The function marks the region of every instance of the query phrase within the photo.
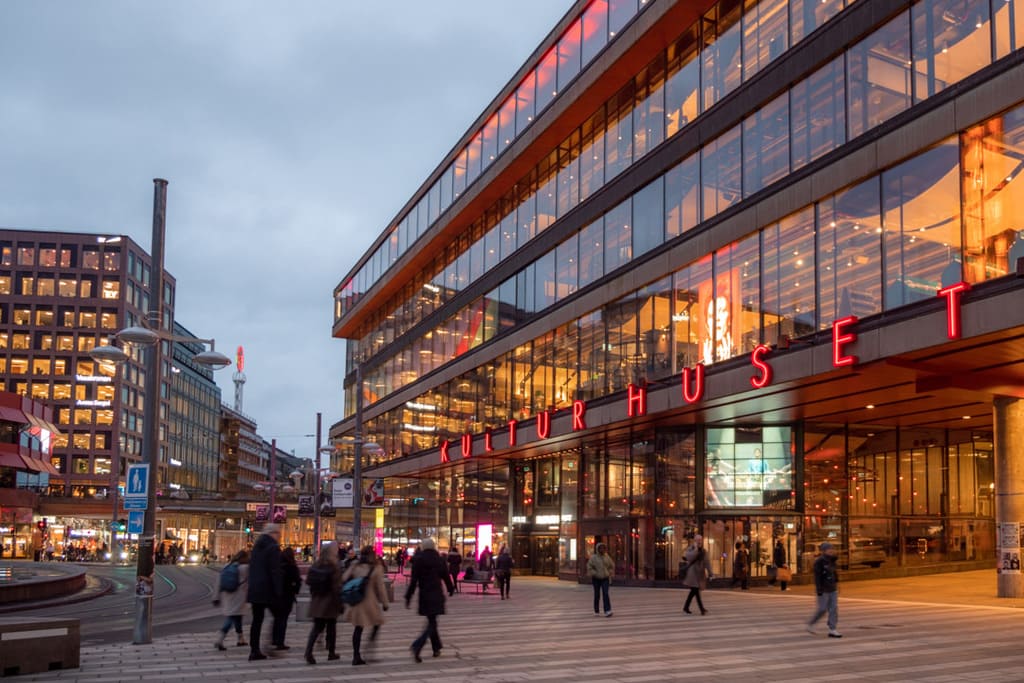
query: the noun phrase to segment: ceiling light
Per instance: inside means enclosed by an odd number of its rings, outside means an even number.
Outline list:
[[[869,404],[865,407],[869,410],[871,410],[875,408],[875,405],[873,404]]]

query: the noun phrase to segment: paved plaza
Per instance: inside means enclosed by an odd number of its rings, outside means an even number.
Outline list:
[[[351,626],[339,626],[340,661],[327,663],[325,653],[318,650],[318,666],[304,664],[301,650],[309,624],[291,622],[287,639],[293,649],[280,657],[249,663],[246,648],[230,647],[226,653],[214,650],[210,632],[162,638],[148,646],[110,645],[83,647],[81,669],[18,677],[17,681],[237,681],[277,683],[338,680],[422,683],[425,679],[453,682],[548,681],[781,681],[1024,681],[1024,601],[994,599],[995,575],[991,571],[840,584],[840,640],[827,638],[823,619],[815,637],[804,630],[815,599],[808,585],[784,592],[763,586],[749,591],[713,590],[705,593],[706,616],[682,614],[683,590],[612,586],[613,617],[594,616],[591,587],[543,578],[514,577],[512,600],[501,601],[497,595],[458,594],[448,601],[448,614],[441,618],[442,656],[414,663],[408,649],[424,620],[400,603],[390,609],[376,650],[362,653],[372,662],[364,667],[351,667]]]

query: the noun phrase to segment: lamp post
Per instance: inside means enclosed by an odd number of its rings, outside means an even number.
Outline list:
[[[163,315],[164,265],[167,180],[156,178],[154,182],[154,197],[149,294],[148,327],[132,327],[119,331],[116,336],[122,343],[139,344],[146,347],[144,355],[144,387],[142,461],[149,467],[149,478],[144,516],[143,532],[139,538],[136,577],[136,615],[133,636],[133,644],[152,643],[152,619],[156,513],[156,492],[159,469],[159,408],[163,341],[191,341],[210,345],[210,350],[195,355],[192,361],[217,368],[232,364],[230,359],[214,350],[214,340],[175,336],[167,330]],[[129,357],[124,351],[109,345],[93,348],[89,355],[99,362],[123,363]]]

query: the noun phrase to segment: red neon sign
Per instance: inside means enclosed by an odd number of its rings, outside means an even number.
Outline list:
[[[857,356],[853,355],[844,355],[843,350],[843,346],[855,342],[857,338],[856,333],[852,332],[843,333],[843,329],[856,324],[859,320],[855,315],[833,321],[833,367],[851,366],[857,363]]]
[[[586,426],[584,418],[586,409],[586,403],[582,400],[576,400],[573,402],[572,413],[572,427],[573,431],[578,431],[586,429]]]
[[[537,414],[536,429],[537,434],[540,439],[545,439],[550,436],[551,426],[551,416],[550,411],[544,410]]]
[[[449,441],[446,439],[441,441],[440,446],[441,463],[446,463],[450,462],[449,451]]]
[[[682,391],[683,399],[689,404],[695,403],[703,397],[704,389],[704,363],[698,363],[693,370],[694,377],[692,392],[691,389],[691,368],[684,368],[682,374]]]
[[[472,434],[466,433],[461,436],[461,449],[463,458],[467,459],[472,457]]]
[[[751,355],[751,363],[756,369],[760,371],[760,376],[755,375],[750,378],[751,385],[755,388],[762,388],[766,386],[771,382],[772,376],[772,367],[764,360],[764,356],[770,351],[770,347],[764,344],[760,344],[756,346]]]
[[[241,345],[237,347],[236,356],[236,367],[238,372],[243,372],[244,368],[244,350]]]
[[[938,290],[938,296],[947,298],[947,335],[949,339],[960,339],[962,330],[960,311],[961,304],[960,295],[971,288],[968,282],[960,282],[953,285],[948,286]]]
[[[518,421],[514,419],[508,422],[509,432],[509,446],[512,447],[516,445],[516,430]]]
[[[494,448],[492,440],[492,433],[490,429],[487,429],[484,435],[484,444],[485,452],[489,453],[494,451]]]
[[[641,387],[633,384],[628,384],[627,389],[627,413],[628,417],[634,417],[646,415],[647,410],[646,403],[647,391],[645,387]]]

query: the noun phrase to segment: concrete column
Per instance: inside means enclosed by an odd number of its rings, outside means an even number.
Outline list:
[[[1004,540],[1009,544],[1010,539],[1004,539],[1002,523],[1024,524],[1024,400],[1013,397],[995,397],[994,402],[994,459],[995,515],[997,526],[997,549]],[[1024,569],[1019,569],[1015,572],[1002,572],[1003,558],[1001,550],[998,559],[999,574],[997,596],[1012,598],[1024,597]],[[1019,539],[1017,545],[1018,558],[1021,552]]]

